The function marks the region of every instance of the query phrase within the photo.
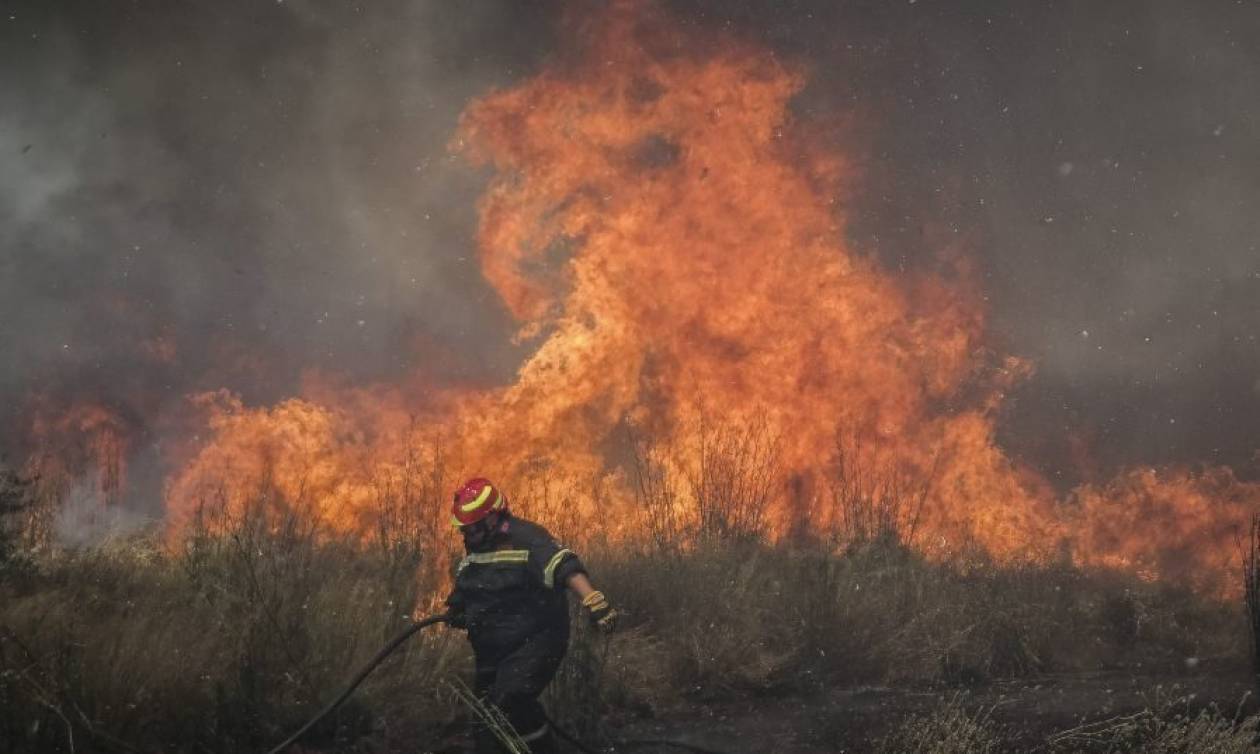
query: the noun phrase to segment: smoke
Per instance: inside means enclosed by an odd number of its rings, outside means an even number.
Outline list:
[[[126,10],[100,4],[18,4],[4,14],[0,117],[0,350],[10,356],[0,367],[0,391],[9,421],[32,390],[93,395],[150,418],[191,390],[226,385],[258,400],[292,393],[305,370],[329,371],[353,379],[384,379],[421,369],[436,379],[497,380],[509,375],[518,359],[500,303],[487,293],[471,257],[475,202],[481,178],[448,156],[447,143],[463,104],[475,94],[511,79],[543,51],[524,49],[510,39],[543,39],[546,15],[524,12],[507,26],[508,5],[455,10],[445,3],[374,3],[370,10],[337,4],[239,2],[205,7],[144,4]]]
[[[131,428],[135,453],[149,455],[190,392],[226,387],[257,404],[295,394],[313,374],[351,382],[506,383],[526,355],[505,306],[482,278],[475,256],[476,202],[486,179],[447,149],[467,101],[532,73],[556,45],[558,4],[407,2],[236,2],[208,4],[9,3],[0,14],[0,354],[0,447],[21,453],[32,394],[103,401]],[[1007,351],[1032,359],[1038,372],[1009,401],[1001,442],[1065,487],[1135,462],[1220,462],[1255,476],[1253,416],[1260,415],[1260,233],[1258,160],[1260,11],[1253,4],[1133,2],[1013,6],[1009,3],[743,2],[671,2],[681,24],[730,27],[807,66],[810,84],[794,103],[798,119],[824,125],[841,116],[867,141],[863,179],[845,209],[853,242],[893,271],[932,266],[936,249],[961,241],[978,255],[993,328]]]
[[[1260,7],[1224,2],[1004,3],[837,3],[727,4],[699,0],[673,3],[701,23],[731,25],[809,63],[812,83],[797,105],[803,119],[835,111],[857,113],[870,125],[867,174],[849,209],[853,239],[894,269],[912,269],[950,239],[961,239],[980,258],[992,329],[1005,349],[1031,359],[1038,373],[1008,401],[1001,442],[1065,488],[1134,463],[1223,463],[1256,478],[1254,417],[1260,414],[1260,262],[1260,215],[1253,210],[1260,193],[1260,105],[1251,94],[1260,84],[1260,51],[1247,41],[1260,31]]]

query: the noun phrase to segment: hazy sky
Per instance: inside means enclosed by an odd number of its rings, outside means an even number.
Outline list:
[[[220,1],[0,2],[0,420],[7,421],[34,387],[55,393],[87,386],[141,422],[194,389],[227,386],[259,401],[290,394],[306,368],[382,381],[419,370],[440,381],[506,381],[522,356],[505,311],[479,275],[474,256],[475,201],[484,179],[446,149],[467,100],[532,73],[556,46],[558,2]],[[839,143],[861,145],[854,158],[865,174],[848,209],[853,243],[897,271],[929,264],[936,248],[960,239],[978,258],[997,347],[1033,360],[1038,372],[1013,398],[1002,424],[1004,444],[1066,484],[1084,476],[1069,437],[1083,440],[1100,472],[1132,462],[1220,461],[1256,476],[1260,440],[1260,2],[1243,2],[738,2],[670,2],[681,22],[752,36],[805,66],[812,79],[795,106],[801,120],[854,116],[857,124]]]

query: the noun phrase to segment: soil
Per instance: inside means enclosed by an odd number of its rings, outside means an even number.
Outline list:
[[[774,698],[755,698],[698,704],[653,718],[609,723],[613,737],[623,741],[666,739],[725,754],[763,753],[806,754],[825,752],[866,752],[911,715],[928,713],[957,694],[967,709],[985,712],[999,725],[1013,750],[1028,750],[1044,743],[1049,735],[1087,723],[1108,720],[1179,701],[1193,711],[1215,705],[1229,717],[1258,711],[1250,669],[1233,665],[1206,666],[1190,663],[1176,672],[1143,672],[1139,669],[1051,675],[962,688],[915,689],[870,687],[833,688],[806,695]],[[613,750],[646,754],[684,751],[678,747],[624,743]]]

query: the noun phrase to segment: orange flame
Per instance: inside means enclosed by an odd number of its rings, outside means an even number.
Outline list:
[[[804,71],[745,41],[678,28],[648,3],[616,2],[582,31],[581,51],[511,89],[490,94],[466,109],[454,147],[496,174],[481,202],[479,240],[483,274],[521,324],[519,337],[539,343],[509,387],[411,400],[404,390],[347,391],[250,409],[226,395],[209,398],[211,437],[199,454],[171,480],[168,499],[177,523],[216,489],[241,506],[263,480],[279,497],[349,530],[370,528],[383,479],[401,479],[416,452],[407,435],[419,422],[443,439],[420,453],[430,467],[442,460],[454,472],[480,472],[524,486],[539,470],[600,491],[598,519],[592,497],[567,506],[563,514],[614,532],[637,527],[626,436],[684,450],[663,462],[682,480],[705,474],[704,422],[755,430],[773,449],[776,473],[765,512],[770,536],[787,536],[801,519],[834,520],[834,498],[827,493],[838,437],[850,437],[849,462],[921,485],[913,522],[929,550],[976,543],[997,557],[1050,556],[1067,540],[1084,563],[1123,565],[1166,577],[1188,570],[1221,575],[1227,566],[1226,533],[1256,508],[1260,492],[1221,470],[1172,477],[1135,471],[1102,488],[1083,487],[1072,501],[1057,501],[1047,482],[995,445],[995,413],[1006,391],[1032,371],[1022,359],[995,355],[985,343],[985,310],[962,252],[943,249],[940,275],[894,275],[846,243],[844,207],[859,178],[842,154],[802,135],[789,106],[806,81]],[[670,504],[693,523],[704,485],[690,484]],[[431,516],[445,516],[435,498]]]
[[[500,176],[482,201],[481,249],[485,274],[524,324],[524,333],[550,332],[502,400],[482,444],[498,458],[543,446],[563,459],[593,453],[627,417],[683,444],[699,405],[729,421],[748,422],[754,412],[766,412],[771,433],[782,438],[781,462],[789,475],[807,475],[826,461],[838,428],[865,437],[871,464],[927,472],[941,465],[942,489],[926,512],[925,527],[940,534],[975,538],[1001,554],[1022,546],[1045,513],[991,443],[993,395],[1026,370],[1016,359],[995,366],[982,348],[984,314],[970,285],[926,277],[905,284],[847,247],[838,199],[854,177],[844,160],[794,136],[788,106],[805,76],[754,47],[727,38],[696,48],[634,3],[615,4],[587,44],[592,60],[565,71],[553,70],[471,106],[464,117],[461,142],[474,158],[491,162]],[[562,279],[553,282],[550,255],[569,249]]]
[[[81,501],[100,508],[116,505],[122,497],[127,484],[127,461],[133,441],[128,423],[116,412],[105,406],[78,400],[67,407],[55,406],[46,396],[38,395],[30,400],[32,452],[26,472],[54,497],[64,496],[66,489],[75,482],[87,483],[82,490],[91,500]]]

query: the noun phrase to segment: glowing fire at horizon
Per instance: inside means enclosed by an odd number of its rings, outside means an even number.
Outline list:
[[[263,492],[347,531],[370,531],[386,500],[432,505],[431,522],[444,521],[443,497],[410,487],[418,473],[444,494],[445,476],[476,472],[502,479],[515,501],[539,497],[547,479],[567,487],[551,512],[575,532],[592,523],[613,536],[643,527],[632,459],[645,443],[663,475],[692,482],[667,495],[670,508],[688,525],[697,525],[707,497],[739,498],[772,538],[836,523],[855,468],[909,499],[917,543],[932,552],[978,545],[996,558],[1051,557],[1068,547],[1077,561],[1220,585],[1229,579],[1234,532],[1260,504],[1260,486],[1238,482],[1228,470],[1134,470],[1101,487],[1085,486],[1059,501],[1046,480],[1008,456],[995,442],[996,414],[1008,389],[1031,373],[1030,363],[994,352],[986,340],[986,311],[963,249],[939,249],[940,274],[892,275],[845,241],[845,197],[861,187],[842,150],[822,144],[793,122],[789,105],[806,81],[805,73],[749,42],[676,28],[649,4],[615,1],[599,19],[582,27],[581,51],[510,89],[492,93],[468,106],[453,146],[475,163],[492,166],[495,177],[480,203],[479,248],[483,273],[520,324],[519,338],[539,344],[507,388],[417,396],[404,387],[322,388],[271,407],[247,407],[226,392],[199,396],[209,436],[168,481],[167,506],[177,530],[207,501],[239,510]]]

